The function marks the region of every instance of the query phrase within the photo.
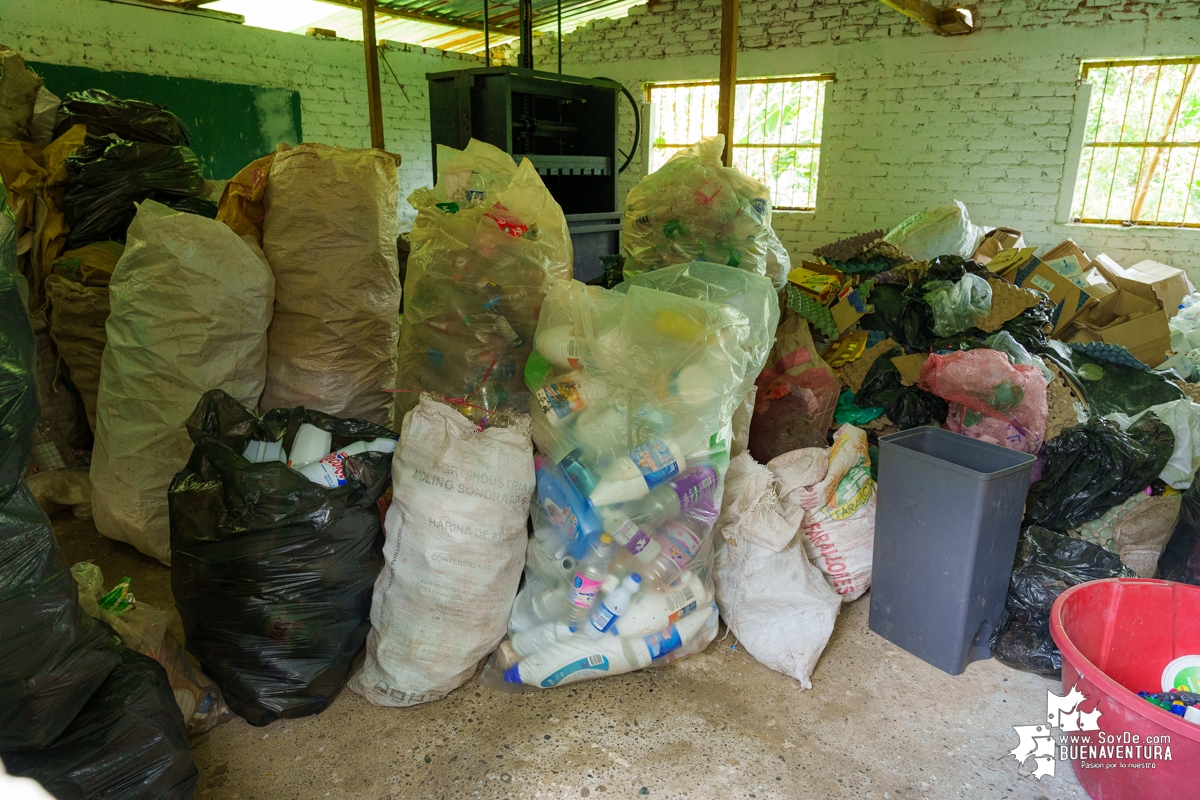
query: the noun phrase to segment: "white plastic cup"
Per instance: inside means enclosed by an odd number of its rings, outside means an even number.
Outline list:
[[[320,460],[331,451],[332,434],[306,422],[300,426],[294,439],[289,459],[287,465],[294,468]]]

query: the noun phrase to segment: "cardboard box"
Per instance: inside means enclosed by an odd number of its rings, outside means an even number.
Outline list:
[[[1025,244],[1021,232],[1011,228],[1001,227],[990,231],[986,234],[973,255],[972,259],[982,265],[988,265],[1001,251],[1024,248]]]
[[[1052,261],[1067,256],[1074,256],[1081,268],[1088,264],[1092,261],[1083,250],[1071,239],[1066,239],[1058,245],[1039,257],[1043,262]]]
[[[1016,270],[1010,280],[1021,288],[1034,289],[1044,292],[1056,306],[1051,318],[1053,326],[1052,334],[1056,334],[1063,330],[1092,304],[1097,300],[1085,289],[1087,283],[1077,258],[1073,255],[1067,255],[1048,263],[1034,257]]]
[[[1009,276],[1022,266],[1026,264],[1034,255],[1036,248],[1022,248],[1000,251],[987,265],[988,269],[998,275],[1011,280]]]
[[[1144,260],[1129,268],[1123,268],[1107,255],[1101,253],[1093,263],[1095,268],[1105,274],[1110,282],[1119,288],[1134,294],[1161,307],[1169,318],[1178,313],[1179,306],[1185,296],[1192,291],[1192,285],[1183,271],[1151,260]]]
[[[841,280],[836,276],[817,272],[801,267],[791,269],[787,277],[788,281],[815,299],[822,305],[826,305],[836,297],[841,289]]]
[[[1120,288],[1098,302],[1074,322],[1078,332],[1073,336],[1072,341],[1099,341],[1123,346],[1140,360],[1152,367],[1160,365],[1166,358],[1166,354],[1170,347],[1170,331],[1165,313],[1158,305],[1157,301],[1151,301]]]
[[[869,308],[855,287],[847,285],[839,293],[837,301],[829,309],[838,330],[843,333],[850,329],[863,316],[868,312]]]

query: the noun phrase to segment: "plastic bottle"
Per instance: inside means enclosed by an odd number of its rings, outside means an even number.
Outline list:
[[[577,633],[579,629],[562,622],[547,622],[527,630],[515,633],[510,639],[510,644],[513,650],[518,656],[526,657],[567,638]]]
[[[368,452],[392,453],[396,450],[397,441],[389,438],[379,438],[372,440],[355,442],[338,451],[330,453],[319,460],[299,467],[295,470],[311,481],[327,488],[335,488],[346,483],[344,467],[344,458]]]
[[[626,456],[615,459],[602,471],[595,487],[590,494],[590,499],[595,506],[611,505],[639,500],[655,488],[676,476],[686,464],[681,448],[672,441],[664,438],[654,437],[629,451]]]
[[[600,509],[605,522],[606,529],[610,531],[614,540],[629,556],[635,558],[639,564],[650,564],[661,551],[661,546],[642,527],[618,510],[610,508]]]
[[[586,555],[588,544],[603,532],[603,527],[587,497],[592,488],[592,476],[583,464],[569,455],[556,465],[544,461],[536,470],[538,497],[552,525],[561,537],[568,553],[578,560]]]
[[[677,478],[654,489],[630,510],[629,517],[639,523],[676,518],[698,508],[706,520],[711,515],[712,503],[718,484],[717,472],[707,463],[685,469]]]
[[[535,337],[535,349],[549,361],[557,366],[567,368],[577,368],[580,364],[578,357],[578,343],[572,327],[568,326],[559,326],[543,331]]]
[[[543,386],[532,394],[547,421],[554,427],[562,426],[584,408],[602,401],[607,392],[599,381],[585,380],[579,372],[573,372],[564,378]]]
[[[602,584],[608,575],[608,568],[612,557],[613,537],[603,532],[590,547],[586,556],[577,564],[576,571],[568,587],[567,596],[567,620],[577,625],[586,619],[598,602]]]
[[[288,466],[294,468],[317,461],[330,452],[332,434],[309,423],[303,423],[298,429],[293,440],[290,456],[287,462]]]
[[[662,592],[639,592],[627,611],[623,614],[614,630],[617,636],[645,635],[665,628],[694,612],[698,608],[707,607],[712,599],[703,583],[694,571],[687,571],[675,585]]]
[[[271,442],[256,440],[249,440],[242,456],[252,463],[280,462],[287,463],[287,455],[282,446],[282,441]]]
[[[676,579],[693,561],[699,552],[704,536],[698,533],[684,520],[672,520],[663,524],[654,540],[659,547],[659,551],[640,571],[646,581],[657,586],[665,586]]]
[[[634,596],[640,590],[642,579],[639,574],[633,573],[622,580],[618,587],[608,594],[592,612],[583,628],[584,632],[593,637],[598,637],[607,632],[613,627],[616,621],[628,608]]]
[[[509,629],[513,634],[530,631],[542,625],[556,621],[564,606],[566,595],[566,588],[560,586],[533,592],[526,590],[519,593],[515,600],[509,622]]]
[[[502,677],[509,683],[519,683],[546,688],[590,678],[622,673],[644,668],[690,642],[709,620],[709,614],[692,614],[669,628],[644,637],[632,636],[605,636],[597,638],[582,636],[569,636],[532,654],[506,669]]]

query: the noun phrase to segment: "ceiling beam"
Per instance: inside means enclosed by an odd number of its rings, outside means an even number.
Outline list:
[[[484,32],[484,25],[472,21],[458,20],[443,16],[413,11],[402,10],[384,6],[376,6],[376,14],[379,16],[441,25],[454,28]],[[343,7],[361,10],[362,4],[357,0],[320,0],[320,2]],[[520,32],[518,28],[496,25],[488,25],[489,31],[508,36],[519,36]]]
[[[971,33],[974,29],[974,23],[971,11],[957,7],[939,8],[924,0],[879,0],[882,4],[925,26],[942,35],[955,35]]]

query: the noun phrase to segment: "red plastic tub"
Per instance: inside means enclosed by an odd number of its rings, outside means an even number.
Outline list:
[[[1200,587],[1158,580],[1120,578],[1089,582],[1068,589],[1055,601],[1050,618],[1051,635],[1062,653],[1062,684],[1064,697],[1075,686],[1086,698],[1077,708],[1087,711],[1099,708],[1098,731],[1060,734],[1060,756],[1064,743],[1078,779],[1093,800],[1193,800],[1200,796],[1200,726],[1186,721],[1137,697],[1137,691],[1159,692],[1163,668],[1177,656],[1200,653]]]

